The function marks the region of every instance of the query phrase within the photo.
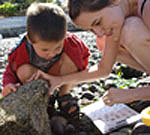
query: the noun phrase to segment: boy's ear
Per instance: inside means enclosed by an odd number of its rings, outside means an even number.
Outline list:
[[[27,32],[26,37],[30,44],[32,44],[31,39],[30,41],[29,37]]]

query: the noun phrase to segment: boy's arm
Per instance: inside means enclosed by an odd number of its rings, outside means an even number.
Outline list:
[[[3,87],[4,87],[10,83],[15,84],[17,83],[17,77],[15,73],[13,72],[11,67],[10,64],[8,64],[5,71],[3,75]]]
[[[1,98],[5,97],[6,96],[12,92],[15,92],[16,90],[16,86],[17,88],[20,84],[21,83],[17,83],[17,77],[15,73],[14,71],[13,73],[11,66],[8,64],[5,71],[3,75],[3,88],[1,92]]]
[[[19,83],[15,84],[10,83],[3,88],[1,93],[0,94],[1,94],[1,98],[2,98],[8,95],[12,92],[16,92],[16,87],[20,86],[20,84]]]
[[[3,75],[3,85],[4,87],[8,84],[10,83],[15,84],[21,81],[18,80],[18,78],[16,74],[17,68],[21,65],[27,63],[29,63],[30,59],[29,61],[29,57],[26,47],[26,38],[23,38],[20,43],[9,52],[8,59],[8,64],[5,71]]]

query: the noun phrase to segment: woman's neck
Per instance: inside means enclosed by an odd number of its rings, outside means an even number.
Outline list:
[[[119,4],[125,15],[125,17],[133,15],[137,15],[137,12],[138,0],[121,0],[120,3],[121,4]]]

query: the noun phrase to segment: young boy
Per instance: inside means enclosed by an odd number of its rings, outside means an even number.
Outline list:
[[[27,34],[23,36],[19,44],[10,52],[8,60],[8,64],[4,73],[3,78],[3,85],[4,87],[1,94],[4,96],[6,96],[13,91],[16,91],[16,87],[25,82],[35,73],[39,70],[48,74],[58,76],[65,75],[84,70],[88,64],[88,60],[89,52],[82,41],[77,37],[73,34],[66,32],[67,28],[66,17],[65,19],[65,14],[61,8],[55,5],[48,3],[34,3],[27,9]],[[69,102],[73,101],[74,99],[72,96],[68,95],[69,91],[73,86],[73,84],[68,84],[62,86],[58,95],[59,97],[58,101],[61,109],[65,111],[64,106]],[[69,114],[72,112],[71,109],[66,110]],[[78,110],[77,106],[74,110]],[[71,104],[74,106],[76,104]]]

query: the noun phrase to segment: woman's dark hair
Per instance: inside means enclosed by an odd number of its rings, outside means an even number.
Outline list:
[[[47,41],[59,41],[63,39],[65,37],[66,33],[67,25],[66,21],[65,14],[61,8],[53,4],[49,3],[33,3],[28,9],[26,14],[27,18],[27,30],[28,36],[32,43],[34,43],[36,42],[36,38],[37,36],[40,40]]]
[[[69,15],[72,20],[74,20],[79,16],[82,11],[89,11],[93,12],[101,9],[111,4],[112,4],[112,0],[68,0],[68,3]]]

